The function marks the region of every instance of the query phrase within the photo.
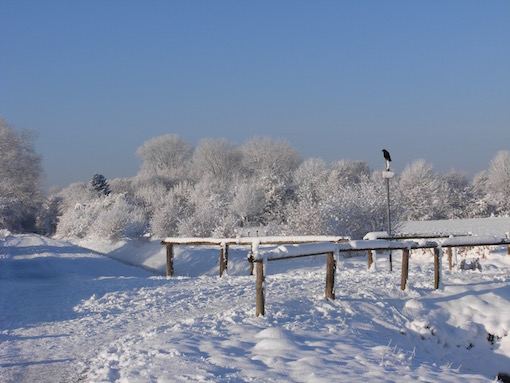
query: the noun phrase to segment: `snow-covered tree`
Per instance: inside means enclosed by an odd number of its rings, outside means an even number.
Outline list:
[[[456,172],[453,170],[440,176],[441,188],[440,195],[441,193],[441,202],[442,210],[438,218],[451,219],[466,218],[468,215],[468,207],[471,202],[472,204],[472,195],[469,180],[465,174]]]
[[[364,161],[344,160],[339,160],[331,165],[331,169],[329,177],[332,178],[333,182],[338,183],[340,187],[346,187],[354,184],[359,182],[364,177],[370,177],[371,171],[368,165]]]
[[[179,236],[178,226],[181,221],[194,214],[194,206],[191,197],[193,190],[193,186],[188,183],[180,183],[169,191],[160,195],[159,200],[153,204],[159,204],[159,207],[151,210],[152,212],[150,223],[152,233],[156,236],[162,238],[170,236]],[[157,194],[153,193],[153,196]]]
[[[233,179],[238,176],[241,166],[242,153],[240,149],[233,144],[224,139],[213,139],[207,138],[200,141],[193,154],[193,166],[196,173],[201,178],[207,177],[211,178],[222,186],[228,182],[232,183]]]
[[[229,207],[231,200],[228,195],[212,187],[210,180],[206,178],[194,185],[193,191],[189,194],[189,201],[191,205],[192,214],[186,214],[180,217],[178,224],[178,231],[180,236],[196,236],[200,237],[215,236],[228,236],[234,234],[235,221]]]
[[[469,205],[468,210],[468,216],[472,218],[478,218],[489,217],[496,214],[497,209],[494,201],[492,201],[488,193],[487,187],[488,181],[488,171],[482,171],[476,174],[471,182],[470,189],[472,194],[473,202]]]
[[[266,204],[264,191],[260,184],[251,179],[239,183],[234,187],[235,193],[231,205],[231,209],[240,219],[240,223],[243,227],[251,224],[260,225],[262,216]]]
[[[58,222],[58,218],[60,214],[60,207],[62,203],[62,198],[59,194],[59,191],[57,187],[53,187],[46,198],[43,202],[38,214],[37,219],[37,231],[43,235],[50,236],[55,234],[57,229]]]
[[[0,118],[0,228],[6,228],[10,230],[33,230],[35,226],[36,214],[42,199],[40,185],[42,172],[40,156],[34,151],[33,136],[29,131],[24,131],[18,134],[10,127],[4,119]]]
[[[257,180],[265,191],[265,197],[266,205],[264,211],[264,217],[265,223],[271,222],[278,225],[285,221],[285,211],[286,205],[292,198],[292,194],[291,182],[293,173],[301,163],[301,157],[298,151],[290,145],[287,141],[281,140],[274,140],[268,137],[262,139],[255,137],[246,142],[242,147],[243,155],[243,165],[249,175]]]
[[[171,186],[181,181],[189,178],[189,168],[191,161],[193,150],[192,146],[184,140],[178,136],[173,134],[168,134],[162,136],[156,137],[145,142],[142,146],[138,148],[136,153],[143,161],[140,171],[145,177],[160,176],[165,178]]]
[[[510,215],[510,206],[509,202],[510,198],[510,151],[499,151],[491,162],[487,175],[487,195],[493,202],[496,208],[496,215]]]
[[[406,218],[409,220],[429,220],[438,218],[438,214],[441,210],[441,197],[440,193],[441,187],[439,177],[431,164],[426,163],[424,159],[419,159],[406,166],[400,177],[399,188],[402,194],[402,199],[403,207],[406,212]]]
[[[90,236],[97,238],[107,239],[115,242],[125,237],[130,238],[135,238],[140,237],[148,231],[148,223],[145,217],[144,211],[139,207],[132,203],[125,195],[119,194],[111,194],[94,202],[99,205],[99,209],[92,209],[98,213],[91,225]]]
[[[120,194],[109,194],[90,199],[85,203],[77,202],[74,206],[64,210],[60,218],[56,233],[58,237],[106,239],[116,241],[124,237],[136,238],[142,235],[148,230],[148,223],[144,211],[130,200],[127,196]]]
[[[102,174],[96,173],[90,182],[90,188],[95,192],[101,195],[109,195],[111,191],[110,192],[110,187],[108,182],[107,180]]]
[[[301,157],[298,151],[294,148],[285,140],[274,140],[269,137],[260,138],[258,137],[253,137],[242,146],[243,158],[243,164],[247,170],[256,176],[273,180],[276,179],[282,179],[286,180],[290,178],[293,172],[301,164]]]
[[[323,201],[324,190],[327,186],[327,181],[330,171],[326,163],[322,159],[312,158],[304,161],[294,173],[293,181],[295,189],[295,202],[288,205],[286,215],[287,225],[289,232],[302,235],[310,235],[322,233],[323,227],[323,218],[320,213],[321,205]]]
[[[370,175],[363,175],[357,182],[337,187],[332,183],[333,177],[329,179],[328,188],[329,192],[320,207],[320,212],[323,222],[322,233],[337,235],[347,235],[355,239],[361,239],[367,232],[387,230],[387,206],[386,187],[380,173],[376,172]],[[396,228],[402,220],[402,216],[398,201],[400,195],[392,190],[392,228]]]

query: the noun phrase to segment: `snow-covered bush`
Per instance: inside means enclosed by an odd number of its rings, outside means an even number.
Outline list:
[[[143,236],[148,231],[148,223],[145,217],[143,210],[132,203],[124,195],[116,194],[103,199],[101,204],[102,208],[92,226],[92,230],[91,234],[95,237],[100,238],[105,238],[116,242],[124,237],[134,238]]]
[[[148,229],[148,222],[142,209],[130,202],[125,195],[117,194],[111,194],[107,196],[101,196],[86,203],[76,203],[74,208],[65,210],[60,218],[56,233],[58,237],[84,238],[86,237],[116,241],[124,237],[138,237],[143,235]]]
[[[157,209],[153,210],[152,216],[150,222],[151,231],[156,237],[178,236],[178,223],[182,220],[193,215],[194,211],[194,206],[190,200],[191,195],[193,192],[193,186],[187,183],[182,183],[177,185],[172,189],[163,195],[160,196],[160,205]]]

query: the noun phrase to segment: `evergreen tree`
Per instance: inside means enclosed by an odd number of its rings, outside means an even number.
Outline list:
[[[96,192],[101,195],[109,195],[111,191],[110,192],[110,187],[108,182],[107,180],[102,174],[96,173],[93,177],[90,184],[91,188]]]

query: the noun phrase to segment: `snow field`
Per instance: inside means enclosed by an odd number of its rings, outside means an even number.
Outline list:
[[[336,301],[324,300],[325,256],[266,263],[266,317],[255,317],[255,278],[248,276],[247,249],[234,249],[230,252],[229,275],[218,279],[219,248],[201,250],[193,256],[190,250],[176,251],[176,270],[180,276],[168,279],[107,259],[96,253],[66,243],[33,236],[12,236],[4,237],[0,250],[0,377],[2,381],[75,382],[326,382],[337,381],[364,382],[377,380],[387,382],[492,382],[499,371],[510,372],[510,344],[507,336],[510,326],[510,260],[501,249],[480,260],[483,270],[449,271],[444,257],[441,289],[433,290],[433,260],[427,251],[411,253],[408,290],[400,291],[400,252],[393,252],[394,272],[389,273],[386,255],[377,255],[377,270],[366,268],[366,257],[341,258],[335,281]],[[155,254],[164,253],[164,246],[149,242],[142,244],[126,243],[114,252],[118,258],[127,253],[126,262],[154,260],[153,269],[164,269],[164,255],[157,263]],[[468,255],[466,259],[471,262],[480,255]]]

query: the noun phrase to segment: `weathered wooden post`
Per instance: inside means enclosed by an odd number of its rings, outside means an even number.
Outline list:
[[[440,260],[441,252],[441,248],[439,247],[435,247],[434,250],[434,288],[437,289],[439,288],[440,281],[440,277],[441,269],[440,271],[441,265],[441,258]]]
[[[373,263],[373,252],[372,250],[368,250],[368,269],[370,269]]]
[[[402,252],[402,267],[401,286],[401,290],[405,290],[408,278],[408,274],[409,254],[409,249],[403,249]]]
[[[167,277],[175,275],[174,274],[173,255],[173,245],[171,244],[167,244],[166,247],[166,262],[167,260],[166,269],[166,275]]]
[[[334,290],[335,274],[336,263],[334,257],[334,252],[327,252],[326,278],[326,282],[325,295],[326,299],[334,300],[335,298]]]
[[[265,309],[264,286],[264,265],[262,261],[256,261],[257,268],[256,285],[256,316],[262,315],[263,317],[265,314]]]
[[[507,245],[507,255],[510,255],[510,245]],[[505,234],[507,241],[509,238],[510,234],[508,232]]]
[[[250,276],[253,276],[254,274],[254,258],[253,253],[254,255],[254,251],[253,249],[254,245],[253,243],[251,244],[250,253],[248,257],[248,261],[250,262]]]
[[[449,266],[449,270],[451,271],[453,267],[453,262],[452,260],[453,256],[453,252],[451,247],[449,247],[448,246],[447,251]]]
[[[222,243],[220,249],[220,258],[219,262],[220,268],[219,275],[221,278],[223,274],[228,268],[228,244],[224,243]]]

